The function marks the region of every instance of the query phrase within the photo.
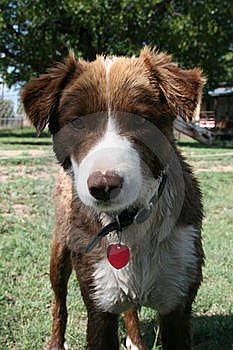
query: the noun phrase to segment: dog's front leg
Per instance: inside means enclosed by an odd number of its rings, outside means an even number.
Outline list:
[[[144,344],[142,340],[142,339],[139,326],[139,322],[136,308],[133,308],[125,313],[124,316],[125,323],[127,331],[128,334],[126,343],[127,349],[128,350],[136,349],[141,350],[146,350],[147,348]]]
[[[87,263],[87,265],[78,266],[74,266],[76,270],[79,283],[84,302],[86,306],[88,315],[87,334],[87,346],[88,350],[119,350],[118,327],[118,315],[107,312],[104,312],[99,308],[97,306],[93,296],[94,295],[93,288],[93,280],[90,278],[91,274]]]
[[[192,350],[191,323],[191,306],[185,307],[182,305],[175,310],[170,313],[166,315],[160,315],[160,330],[162,345],[163,350]]]
[[[57,243],[55,237],[54,239],[52,249],[50,264],[50,276],[52,287],[54,291],[55,297],[55,302],[53,311],[53,315],[52,336],[50,345],[49,350],[65,350],[65,333],[67,318],[66,298],[67,294],[67,284],[72,270],[72,266],[70,256],[70,252],[61,242]]]
[[[99,312],[89,308],[88,313],[87,339],[87,341],[89,350],[119,350],[118,329],[118,317],[117,315],[105,312]]]

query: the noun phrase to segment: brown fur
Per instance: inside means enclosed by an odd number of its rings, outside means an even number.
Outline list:
[[[39,135],[47,123],[54,138],[54,150],[59,161],[65,170],[71,167],[70,158],[71,154],[79,162],[96,142],[98,137],[103,133],[108,107],[118,117],[118,111],[144,116],[161,130],[172,146],[181,164],[185,185],[185,199],[178,221],[179,225],[193,225],[197,230],[201,231],[202,211],[200,189],[189,167],[176,149],[173,139],[172,124],[174,119],[178,114],[190,121],[201,97],[201,88],[204,82],[198,69],[188,71],[182,70],[164,53],[157,53],[145,47],[138,58],[118,58],[113,64],[111,74],[107,83],[102,57],[98,57],[95,62],[75,61],[72,52],[66,61],[25,86],[21,97],[26,112]],[[62,171],[59,175],[55,191],[56,213],[56,222],[52,248],[50,267],[50,277],[55,296],[52,336],[49,350],[63,350],[64,346],[67,315],[66,303],[67,283],[73,267],[76,272],[82,294],[88,313],[87,339],[89,350],[115,350],[119,348],[117,333],[118,316],[113,314],[99,310],[96,306],[92,296],[94,265],[106,255],[106,242],[105,238],[89,255],[84,253],[90,238],[96,234],[102,226],[92,209],[85,207],[77,197],[70,178]],[[160,315],[162,345],[164,350],[191,350],[191,331],[190,320],[191,306],[202,279],[201,268],[204,256],[199,235],[195,243],[196,254],[199,258],[196,268],[196,280],[190,287],[189,295],[184,298],[182,305],[167,315]],[[136,309],[132,309],[125,313],[125,320],[128,333],[133,343],[141,350],[147,349],[142,343]],[[135,144],[147,161],[156,178],[162,168],[159,160],[155,158],[145,146]],[[89,125],[88,133],[85,128],[78,136],[71,123],[85,116],[82,120]],[[129,126],[123,116],[119,121],[122,132],[126,134]],[[88,123],[88,115],[96,113],[95,119]],[[92,128],[98,132],[92,132]],[[127,135],[129,139],[133,135]]]

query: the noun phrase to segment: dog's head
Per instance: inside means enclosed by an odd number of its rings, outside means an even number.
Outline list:
[[[72,52],[64,63],[58,65],[45,74],[26,85],[22,93],[22,99],[26,113],[37,130],[39,135],[48,123],[48,127],[53,136],[55,153],[60,163],[73,174],[75,188],[82,202],[89,206],[115,212],[149,199],[158,187],[160,175],[165,166],[167,155],[170,151],[173,138],[172,129],[174,118],[179,115],[187,120],[191,119],[200,102],[202,85],[204,81],[198,69],[188,70],[181,70],[165,53],[158,53],[145,47],[139,57],[126,58],[122,57],[107,57],[99,56],[94,62],[76,61]]]

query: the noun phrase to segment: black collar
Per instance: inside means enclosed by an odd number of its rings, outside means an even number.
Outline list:
[[[111,232],[115,231],[120,232],[124,228],[132,224],[133,223],[140,224],[144,222],[148,219],[152,212],[153,208],[160,198],[163,192],[167,180],[167,176],[164,171],[162,174],[162,179],[159,186],[158,191],[152,197],[147,207],[144,207],[140,209],[126,209],[116,216],[115,220],[101,229],[90,241],[86,248],[85,252],[88,253],[93,249],[102,238]]]

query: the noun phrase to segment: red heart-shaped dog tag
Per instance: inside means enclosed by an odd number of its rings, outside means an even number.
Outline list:
[[[110,263],[114,268],[119,269],[123,268],[128,262],[130,257],[130,253],[129,248],[125,245],[113,244],[109,246],[107,252],[107,256]]]

